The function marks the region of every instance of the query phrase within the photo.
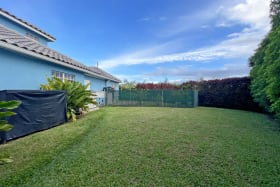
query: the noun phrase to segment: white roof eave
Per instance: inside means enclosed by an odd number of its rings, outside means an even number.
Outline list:
[[[22,22],[15,18],[0,11],[0,15],[1,15],[13,21],[14,22],[18,23],[20,25],[29,29],[38,34],[42,36],[50,41],[54,42],[55,40],[55,39],[49,36],[44,33],[43,33],[32,27]]]

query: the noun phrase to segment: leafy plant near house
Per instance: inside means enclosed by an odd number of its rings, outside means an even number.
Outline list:
[[[9,124],[7,120],[4,118],[12,116],[16,114],[15,112],[9,110],[11,110],[17,108],[21,103],[20,101],[12,100],[10,101],[0,101],[0,132],[7,131],[11,130],[13,127],[13,125]],[[2,156],[1,154],[0,159],[0,164],[8,163],[13,161],[7,156]]]
[[[67,94],[67,114],[68,120],[76,121],[76,113],[81,109],[85,111],[89,110],[88,109],[88,104],[98,104],[92,96],[96,96],[89,90],[87,90],[88,85],[82,85],[81,83],[77,82],[73,82],[66,80],[63,81],[57,78],[53,77],[54,78],[47,78],[47,84],[41,84],[41,89],[46,90],[65,90]]]

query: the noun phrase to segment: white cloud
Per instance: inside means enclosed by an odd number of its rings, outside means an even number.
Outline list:
[[[211,46],[207,46],[183,52],[176,52],[170,53],[170,43],[175,46],[177,42],[171,42],[146,48],[135,52],[124,54],[114,58],[102,61],[102,67],[106,69],[115,67],[121,65],[152,64],[157,64],[161,63],[182,61],[187,62],[189,61],[194,62],[194,61],[203,63],[220,59],[243,58],[247,58],[252,55],[255,50],[270,28],[269,19],[269,0],[246,0],[241,3],[228,7],[220,7],[215,11],[211,18],[221,16],[221,17],[217,19],[216,26],[223,27],[231,27],[235,25],[240,25],[244,27],[240,32],[230,33],[223,41]],[[205,75],[210,77],[215,74],[225,76],[238,75],[238,70],[242,76],[249,73],[247,62],[243,62],[242,68],[233,68],[234,72],[231,72],[228,67],[223,67],[222,69],[210,70],[202,69],[198,71],[193,70],[191,75],[189,72],[189,76]],[[186,24],[182,24],[181,28],[178,26],[172,34],[186,30]],[[204,23],[199,28],[205,28],[202,26],[207,26],[210,24]],[[190,18],[182,17],[182,21]],[[209,15],[206,11],[205,15]],[[243,71],[244,67],[246,71]]]
[[[210,25],[206,25],[206,24],[199,27],[202,29],[209,29],[210,27]]]
[[[247,65],[239,63],[235,63],[237,64],[225,64],[223,67],[215,69],[197,68],[195,68],[191,66],[182,66],[171,68],[165,68],[159,67],[154,71],[147,74],[149,76],[155,77],[164,76],[177,77],[178,79],[176,80],[198,80],[202,78],[205,79],[217,79],[227,77],[237,77],[246,76],[250,70],[250,69]]]
[[[243,3],[238,4],[233,7],[228,9],[225,13],[227,19],[233,21],[237,21],[238,23],[249,24],[251,27],[261,29],[259,28],[264,28],[268,26],[269,18],[269,8],[270,0],[247,0]]]
[[[122,74],[115,74],[113,75],[119,78],[119,79],[123,81],[124,80],[128,80],[129,82],[133,81],[140,82],[152,82],[156,83],[158,80],[157,78],[156,80],[152,74],[150,75],[136,74],[132,75]]]
[[[149,48],[132,53],[123,55],[112,59],[102,61],[102,68],[112,68],[121,65],[151,64],[155,64],[168,62],[187,61],[191,61],[204,62],[212,60],[224,58],[226,59],[230,58],[247,57],[252,55],[258,44],[266,33],[266,31],[260,30],[248,30],[244,29],[241,33],[233,33],[229,35],[227,39],[213,46],[207,47],[202,48],[191,51],[170,54],[164,55],[152,55],[157,54],[161,51],[158,49],[164,49],[169,46],[167,45],[154,46],[153,48]]]
[[[203,27],[203,25],[207,25],[207,22],[212,19],[216,16],[213,12],[210,5],[209,4],[209,9],[196,12],[192,14],[183,15],[179,16],[174,16],[173,19],[168,19],[169,22],[164,27],[159,30],[156,31],[156,35],[161,38],[167,38],[182,34],[183,33],[188,32],[188,31]]]
[[[130,81],[143,82],[164,82],[167,78],[168,82],[176,83],[180,83],[189,80],[199,80],[202,78],[205,80],[216,79],[220,79],[226,77],[238,77],[247,76],[250,70],[250,69],[246,64],[240,63],[229,63],[231,64],[226,64],[219,68],[211,68],[211,69],[203,67],[201,68],[194,67],[190,65],[178,66],[172,68],[168,68],[158,67],[153,71],[148,72],[141,74],[135,74],[131,75],[123,74],[116,74],[116,76],[122,80],[126,79]]]
[[[220,21],[216,23],[215,26],[216,27],[222,27],[227,28],[232,27],[232,24],[227,22]]]
[[[167,17],[163,16],[159,17],[159,20],[162,21],[166,21],[167,19]]]

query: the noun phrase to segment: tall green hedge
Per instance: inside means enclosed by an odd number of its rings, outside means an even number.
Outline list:
[[[270,112],[275,113],[277,118],[280,119],[280,21],[280,0],[271,0],[271,20],[272,28],[271,30],[261,43],[255,53],[250,59],[250,64],[252,67],[250,74],[252,81],[251,89],[254,100],[258,102],[265,110]]]
[[[197,86],[199,90],[198,94],[199,98],[199,105],[202,106],[216,107],[225,108],[237,109],[253,111],[262,112],[262,109],[258,105],[253,99],[250,93],[250,79],[247,77],[242,77],[240,78],[229,78],[218,80],[214,80],[202,81],[198,82]]]

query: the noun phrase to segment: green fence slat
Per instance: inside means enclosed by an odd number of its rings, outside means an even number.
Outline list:
[[[109,92],[105,95],[111,95],[109,96],[113,98],[111,103],[107,103],[107,105],[130,106],[148,106],[171,107],[194,107],[198,106],[198,91],[196,90],[121,90],[117,91],[106,91]]]

